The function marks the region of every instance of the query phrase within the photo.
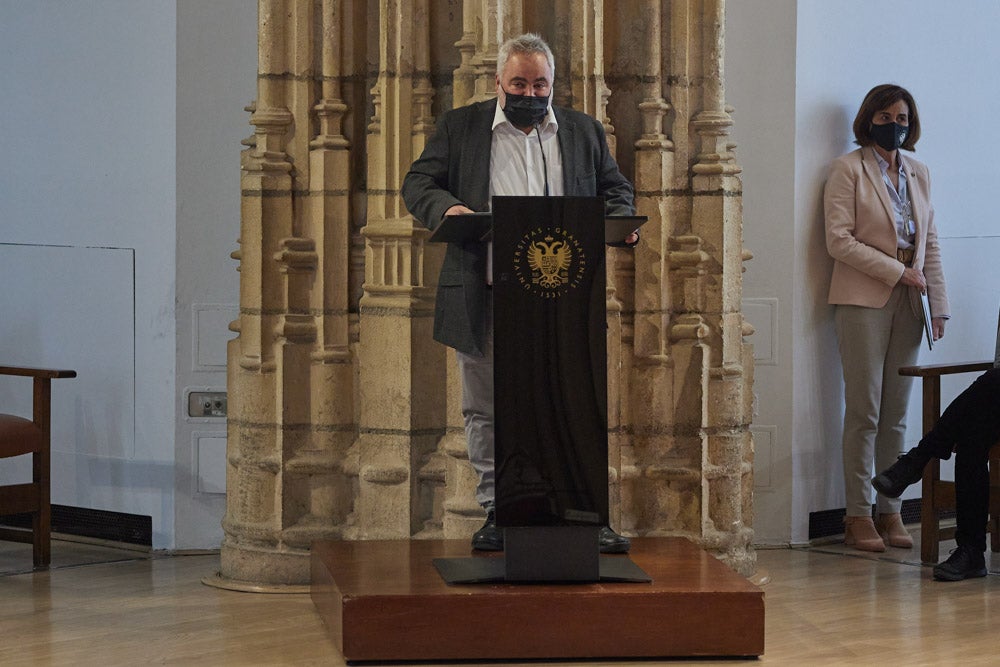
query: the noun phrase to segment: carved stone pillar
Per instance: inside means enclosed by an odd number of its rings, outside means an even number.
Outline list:
[[[692,177],[693,203],[691,229],[708,258],[698,289],[698,324],[707,328],[710,356],[705,400],[703,476],[703,543],[740,571],[753,571],[756,559],[752,549],[752,516],[745,512],[749,502],[743,496],[744,490],[752,487],[752,445],[749,427],[751,417],[753,358],[750,346],[743,341],[744,323],[741,311],[743,246],[740,169],[729,149],[728,136],[733,121],[725,106],[723,65],[724,41],[724,0],[704,0],[702,10],[702,40],[703,102],[692,122],[700,147]]]
[[[505,40],[523,32],[524,20],[522,2],[515,0],[477,0],[469,3],[476,15],[475,22],[480,28],[476,50],[471,62],[475,72],[473,97],[464,103],[483,101],[495,96],[495,79],[498,48]],[[455,106],[462,106],[458,99]]]
[[[623,394],[621,439],[622,443],[621,494],[623,528],[635,534],[672,534],[678,521],[679,497],[699,492],[697,486],[678,474],[673,435],[674,414],[672,376],[673,365],[668,353],[668,326],[670,295],[664,279],[670,270],[667,242],[678,210],[688,198],[673,180],[673,145],[664,133],[664,119],[669,108],[662,96],[667,79],[662,54],[670,40],[665,32],[670,23],[659,0],[615,5],[616,30],[612,33],[611,46],[614,50],[615,70],[612,101],[621,96],[614,106],[631,120],[633,152],[627,161],[633,165],[637,212],[650,218],[641,231],[642,241],[629,257],[620,258],[615,276],[623,301],[622,325],[621,380]],[[632,105],[631,109],[621,109],[625,99]]]
[[[634,256],[634,280],[629,283],[630,264],[621,262],[616,273],[623,299],[623,341],[629,341],[630,295],[634,308],[631,354],[622,350],[627,395],[623,431],[631,435],[632,459],[623,461],[622,508],[624,528],[641,535],[688,535],[743,572],[749,574],[755,567],[749,526],[752,445],[748,429],[753,359],[741,337],[749,332],[740,313],[742,250],[739,171],[727,142],[731,120],[725,107],[722,69],[723,47],[723,0],[637,0],[615,4],[615,26],[605,34],[614,53],[613,106],[622,114],[620,95],[633,103],[641,133],[634,140],[634,154],[619,160],[623,165],[633,161],[638,213],[651,217]]]
[[[476,87],[477,68],[474,63],[477,53],[477,47],[480,43],[479,29],[480,25],[478,9],[482,6],[481,0],[463,0],[463,8],[462,21],[463,33],[461,39],[454,44],[461,54],[461,61],[459,66],[453,73],[453,99],[455,108],[462,106],[471,102],[475,93]]]
[[[287,91],[283,81],[268,75],[288,71],[285,35],[286,21],[280,2],[259,2],[259,38],[271,47],[259,56],[258,95],[251,121],[254,128],[254,146],[243,159],[240,249],[236,255],[240,262],[240,319],[233,325],[240,335],[230,343],[228,373],[229,395],[227,502],[221,560],[221,577],[234,581],[267,581],[263,568],[278,573],[278,584],[296,581],[296,556],[282,544],[281,474],[282,470],[282,428],[274,396],[278,386],[276,349],[287,300],[282,292],[281,266],[274,259],[283,249],[282,239],[293,237],[292,165],[287,152],[287,134],[293,118],[287,104]]]
[[[752,331],[740,314],[742,250],[739,168],[728,140],[732,119],[725,103],[723,70],[723,0],[557,0],[547,4],[517,0],[469,0],[444,5],[425,0],[259,0],[258,98],[250,107],[253,134],[241,156],[240,314],[229,349],[229,440],[225,529],[219,585],[256,590],[307,583],[308,546],[313,539],[468,537],[482,518],[474,499],[475,475],[467,461],[455,357],[432,339],[433,290],[442,250],[425,246],[427,232],[404,210],[399,192],[403,176],[431,133],[437,85],[452,90],[453,107],[493,96],[497,49],[505,38],[529,30],[542,32],[557,56],[557,99],[602,120],[623,171],[636,184],[638,213],[649,217],[638,249],[609,255],[609,440],[611,447],[612,520],[631,535],[687,535],[748,575],[752,570],[752,444],[749,433],[753,356],[743,338]]]
[[[311,109],[318,131],[308,144],[308,191],[302,225],[303,235],[311,243],[316,258],[315,273],[301,290],[309,296],[309,316],[315,323],[316,333],[309,360],[309,411],[304,415],[310,435],[286,463],[286,504],[300,509],[301,514],[287,531],[295,537],[294,546],[307,551],[314,540],[341,536],[342,526],[353,504],[343,466],[345,453],[354,438],[354,372],[349,333],[350,195],[353,186],[350,170],[350,143],[343,129],[348,108],[343,95],[345,26],[350,24],[350,12],[344,0],[323,0],[310,24],[319,26],[320,41],[311,48],[319,53],[319,99]],[[295,399],[296,391],[282,396]]]
[[[363,232],[366,242],[365,290],[360,303],[359,374],[361,379],[359,436],[350,453],[358,468],[358,490],[349,538],[408,538],[426,528],[433,504],[433,487],[443,482],[443,466],[433,459],[444,426],[445,350],[432,340],[433,292],[423,277],[437,267],[425,267],[425,239],[430,234],[407,214],[399,195],[402,179],[431,131],[428,43],[429,25],[428,0],[379,0],[379,77],[372,92],[375,108],[368,135],[368,220]]]
[[[253,141],[243,156],[241,248],[233,255],[240,261],[240,319],[231,326],[240,335],[229,344],[229,400],[227,503],[218,586],[259,588],[299,584],[308,581],[308,550],[313,540],[338,538],[353,502],[349,480],[343,473],[344,454],[356,430],[353,414],[353,370],[348,331],[349,143],[342,126],[347,109],[341,92],[344,0],[325,0],[321,3],[260,0],[259,11],[258,99],[252,107]],[[316,127],[314,136],[300,129]],[[311,39],[315,29],[322,39]]]

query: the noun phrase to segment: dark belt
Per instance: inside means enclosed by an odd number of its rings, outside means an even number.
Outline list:
[[[897,248],[896,255],[897,260],[908,266],[912,265],[914,253],[914,248]]]

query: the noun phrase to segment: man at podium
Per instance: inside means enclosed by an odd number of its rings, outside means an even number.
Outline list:
[[[425,226],[434,231],[446,216],[489,211],[492,196],[604,196],[607,215],[634,215],[633,188],[620,171],[609,150],[602,125],[584,113],[551,106],[554,66],[552,50],[537,34],[525,34],[503,43],[497,55],[496,98],[445,112],[420,157],[412,165],[402,184],[402,196],[409,211]],[[462,405],[470,460],[479,477],[476,496],[488,515],[485,525],[472,538],[473,549],[503,551],[503,533],[496,525],[494,509],[495,502],[491,254],[488,242],[449,243],[438,282],[433,338],[456,350],[463,386]],[[601,553],[627,553],[631,542],[605,526],[600,533]],[[635,232],[625,242],[631,246],[639,241]]]

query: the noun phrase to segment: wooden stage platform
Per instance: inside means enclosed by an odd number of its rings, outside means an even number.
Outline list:
[[[462,558],[472,556],[468,540],[329,541],[313,544],[311,596],[336,645],[348,662],[381,661],[756,656],[764,651],[764,592],[708,554],[683,538],[634,538],[630,558],[654,579],[652,583],[502,584],[446,585],[431,562],[435,558]]]

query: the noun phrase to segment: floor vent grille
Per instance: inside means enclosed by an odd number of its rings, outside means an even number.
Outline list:
[[[152,517],[111,511],[52,504],[52,532],[150,547],[152,546]],[[29,514],[7,516],[0,518],[0,524],[16,528],[31,528],[31,518]]]

